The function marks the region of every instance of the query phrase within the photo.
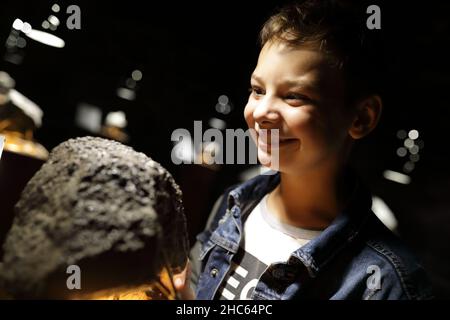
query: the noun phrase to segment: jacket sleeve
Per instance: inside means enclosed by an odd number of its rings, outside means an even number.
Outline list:
[[[201,252],[202,242],[197,239],[197,240],[191,249],[189,256],[191,263],[191,277],[190,279],[191,283],[191,287],[195,293],[196,292],[197,282],[198,284],[198,279],[201,273],[201,262],[199,258]],[[206,225],[204,232],[210,230],[211,230],[214,221],[216,216],[217,215],[223,201],[225,195],[222,195],[217,199],[209,216]]]

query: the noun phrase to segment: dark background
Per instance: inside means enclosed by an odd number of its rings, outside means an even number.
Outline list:
[[[217,171],[194,165],[175,166],[171,161],[171,134],[175,128],[185,128],[193,132],[193,120],[202,120],[204,124],[213,116],[226,120],[228,128],[246,128],[242,114],[247,98],[250,75],[255,65],[258,53],[257,34],[262,24],[281,1],[199,2],[171,2],[129,1],[115,2],[73,1],[3,1],[0,5],[0,56],[6,52],[3,43],[7,38],[16,17],[40,29],[41,22],[51,14],[51,4],[58,3],[62,10],[56,15],[62,22],[55,33],[65,40],[66,46],[60,50],[27,39],[23,63],[19,66],[0,60],[0,69],[9,72],[16,81],[16,89],[37,103],[44,112],[43,125],[36,133],[36,139],[49,150],[66,139],[89,134],[76,126],[74,120],[77,104],[84,102],[100,107],[103,112],[122,110],[126,113],[130,140],[128,144],[152,157],[172,172],[184,192],[191,242],[202,227],[211,206],[224,187],[238,181],[237,175],[246,168],[239,165],[225,165]],[[384,97],[385,109],[380,127],[355,149],[354,163],[375,194],[383,198],[399,220],[399,234],[415,251],[430,274],[438,298],[450,298],[450,162],[449,107],[448,100],[449,68],[450,2],[428,1],[418,5],[405,1],[375,2],[382,7],[382,28],[389,69],[384,80],[387,90]],[[400,130],[418,129],[425,144],[415,169],[411,174],[412,184],[402,185],[383,179],[382,172],[386,169],[401,171],[402,163],[395,152],[402,143],[395,135]],[[144,73],[135,101],[130,102],[117,97],[116,90],[135,68]],[[81,7],[81,30],[68,30],[64,24],[69,15],[64,11],[72,3]],[[217,98],[226,93],[235,109],[225,117],[215,111]]]

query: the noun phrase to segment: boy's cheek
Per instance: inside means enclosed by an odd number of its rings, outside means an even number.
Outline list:
[[[255,122],[253,118],[253,113],[254,107],[253,109],[249,102],[244,109],[244,117],[249,128],[254,128]]]

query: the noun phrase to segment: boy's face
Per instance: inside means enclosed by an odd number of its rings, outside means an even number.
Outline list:
[[[325,54],[313,49],[303,48],[293,48],[280,43],[267,42],[261,51],[257,65],[252,75],[251,84],[252,90],[247,104],[244,111],[244,115],[249,127],[255,129],[256,133],[259,160],[264,163],[270,162],[270,157],[274,147],[270,141],[270,134],[268,134],[268,143],[264,144],[257,133],[261,129],[279,129],[279,171],[298,175],[306,170],[317,168],[331,161],[337,161],[344,151],[351,139],[348,133],[352,120],[350,114],[346,112],[344,80],[340,71],[331,66]]]

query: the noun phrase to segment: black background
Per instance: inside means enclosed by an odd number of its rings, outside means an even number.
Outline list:
[[[162,164],[172,172],[184,191],[191,238],[201,229],[211,204],[225,186],[237,181],[237,176],[244,168],[238,165],[228,165],[215,172],[193,166],[174,166],[171,161],[171,132],[178,127],[193,131],[193,120],[206,121],[213,116],[222,117],[215,111],[218,95],[227,94],[235,109],[225,117],[229,128],[246,128],[242,114],[246,101],[250,75],[255,65],[258,53],[257,34],[262,24],[281,1],[198,2],[106,1],[2,1],[0,5],[0,42],[6,41],[15,17],[38,27],[51,13],[51,5],[56,2],[62,7],[57,15],[62,22],[56,33],[65,40],[66,46],[60,50],[28,40],[24,61],[19,67],[1,60],[0,69],[7,71],[16,79],[16,89],[40,105],[44,112],[43,125],[36,133],[36,139],[49,150],[66,139],[88,134],[74,125],[76,106],[82,101],[98,106],[104,111],[125,110],[128,121],[129,144]],[[406,1],[375,2],[382,7],[382,24],[389,69],[384,81],[388,89],[384,98],[385,108],[379,128],[356,148],[354,160],[362,175],[377,195],[381,196],[394,212],[399,222],[399,233],[422,260],[432,279],[437,297],[450,298],[450,166],[450,149],[448,89],[449,77],[450,2],[429,1],[416,4]],[[417,129],[426,145],[415,170],[411,173],[412,183],[406,186],[382,179],[382,171],[386,169],[401,171],[401,163],[395,153],[401,142],[395,136],[399,129]],[[116,97],[116,89],[135,68],[144,71],[136,101],[130,102]],[[65,10],[72,3],[81,7],[81,30],[69,30],[64,26],[68,15]],[[0,55],[4,55],[5,47],[0,45]]]

